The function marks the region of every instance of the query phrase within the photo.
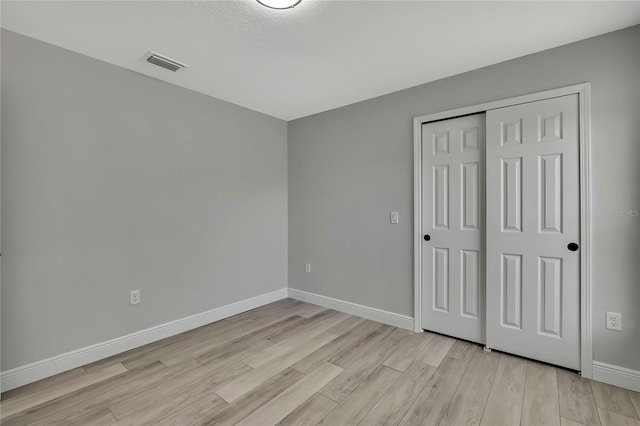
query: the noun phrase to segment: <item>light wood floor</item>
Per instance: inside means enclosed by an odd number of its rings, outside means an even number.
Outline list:
[[[2,394],[2,425],[142,425],[151,424],[174,425],[208,424],[223,425],[362,425],[385,424],[446,425],[640,425],[640,394],[582,378],[572,372],[497,352],[485,353],[480,346],[432,333],[418,334],[301,302],[287,299]]]

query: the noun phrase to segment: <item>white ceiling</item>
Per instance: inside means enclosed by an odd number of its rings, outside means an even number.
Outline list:
[[[296,9],[280,11],[268,9],[251,0],[215,1],[5,1],[1,3],[2,27],[141,73],[286,120],[290,120],[341,106],[640,23],[640,2],[570,1],[566,2],[404,1],[348,1],[304,0]],[[141,58],[150,49],[191,65],[189,69],[174,73],[150,65]]]

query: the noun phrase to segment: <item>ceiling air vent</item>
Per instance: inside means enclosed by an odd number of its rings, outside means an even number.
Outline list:
[[[188,65],[169,58],[152,51],[151,51],[145,55],[145,60],[150,63],[157,66],[164,68],[173,72],[176,72],[184,68],[188,68]]]

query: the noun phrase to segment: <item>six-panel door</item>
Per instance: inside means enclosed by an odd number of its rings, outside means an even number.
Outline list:
[[[487,325],[487,346],[504,351],[578,370],[580,366],[580,318],[579,251],[570,251],[569,244],[580,242],[578,95],[572,95],[487,111],[486,115],[487,137],[486,157],[487,177]]]
[[[422,129],[423,199],[423,236],[429,236],[423,241],[422,284],[423,328],[477,342],[484,343],[485,338],[484,261],[484,157],[485,123],[484,113],[448,120],[424,124]]]

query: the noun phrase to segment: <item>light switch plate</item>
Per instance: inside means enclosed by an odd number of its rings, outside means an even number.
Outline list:
[[[394,224],[398,224],[399,222],[399,212],[397,211],[391,211],[391,223]]]

